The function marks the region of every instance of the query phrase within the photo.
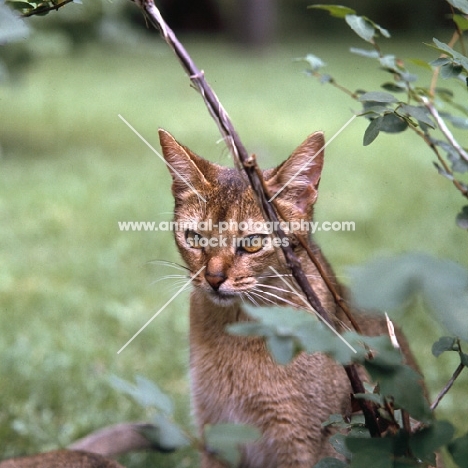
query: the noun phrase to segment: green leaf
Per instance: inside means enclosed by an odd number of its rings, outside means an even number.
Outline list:
[[[379,384],[380,394],[386,398],[393,397],[396,408],[401,408],[420,421],[427,422],[431,420],[432,416],[429,406],[425,398],[423,387],[421,386],[422,377],[409,367],[405,365],[389,365],[377,357],[365,361],[365,367],[374,382]]]
[[[414,118],[420,123],[422,123],[432,128],[435,128],[435,125],[431,118],[428,110],[423,106],[415,106],[406,104],[402,104],[399,109],[400,109],[407,115]]]
[[[468,468],[468,433],[463,436],[456,439],[447,446],[448,450],[454,460],[460,468]]]
[[[461,212],[457,214],[456,218],[456,222],[458,226],[464,229],[468,230],[468,205],[463,207]]]
[[[461,364],[466,367],[468,367],[468,354],[461,352],[459,354]]]
[[[357,393],[352,396],[356,399],[361,399],[369,401],[374,403],[379,406],[383,406],[384,402],[383,398],[380,394],[368,393]]]
[[[308,6],[308,8],[313,9],[320,9],[325,10],[329,12],[331,16],[339,18],[344,18],[348,15],[351,15],[357,13],[352,9],[344,6],[338,5],[329,5],[317,4],[319,5],[314,5]]]
[[[457,77],[462,73],[463,69],[463,67],[454,63],[447,63],[441,67],[440,72],[441,77],[444,79],[456,78]]]
[[[155,407],[167,415],[173,415],[173,403],[170,397],[163,393],[156,384],[141,376],[136,377],[137,386],[115,376],[111,376],[111,385],[118,390],[129,395],[139,404],[145,408],[150,407]]]
[[[408,123],[403,119],[397,115],[394,112],[383,114],[381,125],[380,123],[380,130],[387,133],[398,133],[403,131],[408,128]]]
[[[430,65],[434,66],[432,67],[437,67],[445,65],[449,63],[451,63],[451,61],[449,58],[445,57],[441,57],[439,58],[434,60],[430,62]]]
[[[284,365],[288,364],[293,358],[295,354],[295,348],[294,339],[289,336],[277,336],[274,335],[267,338],[266,343],[269,351],[275,359],[278,364]]]
[[[462,13],[467,14],[468,14],[468,1],[466,0],[447,0],[448,3],[462,12]]]
[[[215,452],[218,457],[232,466],[236,466],[239,464],[241,455],[239,449],[240,445],[248,443],[254,442],[261,437],[261,432],[255,428],[247,425],[224,423],[226,424],[206,425],[204,431],[205,442],[209,449]]]
[[[421,294],[428,305],[435,318],[453,335],[468,341],[468,314],[466,313],[468,304],[468,270],[453,262],[442,260],[420,253],[410,253],[391,258],[375,260],[364,267],[351,269],[350,273],[353,279],[352,288],[355,300],[360,307],[370,309],[377,309],[390,311],[407,304],[410,299],[417,293]]]
[[[468,19],[465,18],[465,16],[458,14],[454,14],[452,17],[453,20],[461,31],[465,31],[468,30]],[[466,2],[467,4],[468,6],[468,2]]]
[[[331,414],[328,419],[321,424],[322,427],[326,427],[332,425],[336,425],[341,426],[344,422],[343,416],[340,414]]]
[[[435,90],[436,95],[441,98],[444,102],[452,102],[454,95],[452,90],[445,88],[436,87]]]
[[[433,70],[432,69],[431,65],[426,61],[418,58],[407,59],[408,62],[425,69],[429,71]]]
[[[457,64],[462,66],[466,70],[468,71],[468,58],[456,51],[452,48],[446,44],[439,41],[435,38],[433,38],[433,43],[434,41],[435,46],[428,44],[429,46],[446,54],[456,60]]]
[[[447,157],[451,163],[453,171],[463,173],[468,172],[468,162],[460,156],[459,152],[449,143],[445,141],[441,140],[432,139],[433,144],[440,147],[447,153]],[[450,121],[461,118],[454,117],[447,113],[441,113],[445,119]],[[446,176],[449,180],[453,180],[453,175],[448,173],[448,176],[442,172],[442,175]]]
[[[372,23],[365,17],[359,16],[353,14],[349,14],[345,16],[345,20],[354,32],[363,39],[368,42],[372,43],[375,33],[375,29]]]
[[[377,137],[379,135],[383,117],[379,116],[371,121],[368,127],[366,128],[363,139],[363,145],[366,146],[370,145]]]
[[[35,7],[29,3],[24,1],[8,1],[5,3],[15,10],[19,10],[19,11],[23,12],[23,10],[28,11],[34,9]]]
[[[379,54],[378,51],[374,50],[369,50],[351,47],[350,50],[351,53],[362,56],[368,58],[375,58],[373,59],[379,58]]]
[[[352,455],[346,444],[346,436],[340,433],[335,433],[329,438],[329,442],[336,451],[338,453],[344,456],[345,458],[350,459]]]
[[[432,345],[432,353],[435,357],[439,357],[443,352],[450,351],[454,351],[458,350],[453,348],[456,343],[456,338],[454,337],[449,336],[445,336],[440,338],[439,339],[439,340]]]
[[[360,355],[356,353],[346,343],[345,339],[333,333],[327,328],[315,317],[310,313],[301,310],[284,307],[256,307],[246,306],[246,313],[259,322],[249,322],[232,324],[226,327],[228,333],[247,336],[257,335],[266,338],[268,348],[273,351],[275,357],[284,363],[293,349],[293,355],[302,349],[308,353],[321,352],[327,354],[342,364],[349,363],[364,353],[362,349]]]
[[[395,55],[385,55],[378,60],[383,68],[388,69],[392,72],[398,71],[399,68],[397,64]]]
[[[388,82],[381,85],[382,88],[390,92],[402,92],[406,91],[406,86],[404,85],[405,84]]]
[[[346,445],[352,453],[352,460],[349,468],[361,468],[365,467],[380,468],[393,468],[393,442],[391,438],[354,438],[348,437],[346,440]]]
[[[157,414],[153,419],[153,424],[142,427],[139,431],[150,441],[155,448],[162,452],[172,452],[186,446],[190,445],[190,441],[181,428],[161,414]]]
[[[431,425],[417,432],[411,437],[409,442],[412,452],[417,458],[431,462],[434,457],[434,452],[441,447],[449,443],[452,439],[455,431],[453,425],[446,421],[434,421]]]
[[[345,468],[349,466],[344,462],[338,459],[330,457],[326,457],[321,460],[316,464],[315,464],[313,468]]]
[[[372,101],[370,102],[387,103],[395,103],[399,102],[397,98],[392,95],[392,94],[384,92],[366,92],[359,97],[359,101],[363,102]]]

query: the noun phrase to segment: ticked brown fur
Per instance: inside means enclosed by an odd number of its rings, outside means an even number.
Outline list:
[[[343,368],[323,354],[308,355],[303,353],[287,366],[279,365],[272,359],[262,338],[233,336],[225,332],[226,325],[248,319],[242,308],[242,303],[257,305],[303,305],[300,299],[283,282],[293,283],[280,251],[270,246],[251,252],[236,247],[236,239],[259,235],[264,236],[265,232],[236,229],[234,225],[223,233],[216,226],[223,221],[264,221],[250,186],[238,171],[208,162],[181,145],[166,131],[160,130],[159,134],[163,153],[173,179],[172,191],[175,199],[175,219],[178,223],[212,221],[212,229],[196,232],[180,228],[175,234],[177,246],[192,276],[204,266],[203,271],[193,279],[193,289],[190,301],[190,367],[193,405],[200,432],[204,425],[227,422],[248,424],[259,428],[263,435],[260,441],[244,447],[240,466],[260,468],[310,468],[324,456],[338,456],[328,441],[329,431],[320,425],[333,413],[350,414],[350,385]],[[264,171],[263,176],[271,195],[281,191],[276,200],[288,221],[311,221],[322,169],[324,138],[320,131],[307,138],[282,165],[276,168]],[[339,328],[343,323],[331,294],[302,247],[296,246],[295,252],[323,305]],[[362,324],[364,334],[385,333],[385,323],[379,320],[371,320]],[[197,241],[201,238],[228,238],[225,246],[214,245],[201,248],[193,243],[194,235]],[[214,468],[224,466],[206,450],[202,455],[202,468]],[[317,252],[329,275],[333,277],[331,269]],[[270,267],[284,276],[279,278]]]

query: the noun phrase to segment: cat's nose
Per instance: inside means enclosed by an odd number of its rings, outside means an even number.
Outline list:
[[[208,283],[213,289],[213,290],[218,291],[218,290],[222,283],[226,280],[226,276],[222,273],[212,273],[208,272],[205,274],[205,278]]]

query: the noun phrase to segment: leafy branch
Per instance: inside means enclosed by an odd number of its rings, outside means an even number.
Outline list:
[[[372,45],[372,49],[350,48],[351,53],[378,61],[380,68],[392,75],[393,80],[382,84],[383,91],[376,92],[352,91],[338,82],[334,77],[322,72],[324,61],[310,53],[303,59],[309,66],[307,73],[319,79],[320,82],[330,84],[361,104],[362,109],[357,115],[367,118],[370,122],[364,134],[363,143],[366,146],[372,143],[381,132],[392,133],[400,133],[408,128],[415,132],[434,153],[438,161],[435,165],[439,173],[450,180],[463,197],[468,198],[468,186],[454,174],[468,172],[468,152],[458,142],[446,124],[446,120],[457,128],[468,129],[468,108],[455,102],[453,92],[436,86],[439,75],[444,79],[455,78],[460,82],[464,81],[468,83],[468,59],[464,54],[463,31],[468,30],[468,21],[464,15],[468,14],[468,2],[464,0],[448,0],[452,8],[460,10],[463,14],[452,14],[457,29],[448,45],[434,38],[432,44],[427,44],[441,53],[440,57],[429,64],[418,60],[418,64],[433,71],[430,87],[420,86],[417,82],[418,76],[408,71],[402,60],[393,55],[383,53],[376,40],[380,36],[390,38],[389,32],[365,16],[357,16],[353,9],[337,5],[313,5],[309,8],[326,10],[333,16],[344,20],[361,39]],[[464,114],[463,118],[436,109],[436,102],[446,103]],[[457,217],[457,224],[464,228],[466,211],[464,209]],[[430,134],[438,128],[445,139],[441,140]],[[463,53],[456,52],[452,47],[460,41]],[[395,93],[405,93],[405,99],[396,98]]]
[[[83,0],[40,0],[36,1],[18,0],[7,0],[6,3],[10,5],[13,9],[19,11],[22,17],[41,16],[46,14],[53,10],[57,11],[61,8],[70,3],[74,3],[81,4]]]
[[[450,351],[454,351],[459,354],[460,362],[450,379],[443,389],[440,392],[434,401],[431,405],[431,410],[434,410],[439,404],[442,399],[452,387],[455,381],[460,375],[464,368],[468,366],[468,355],[462,351],[460,339],[452,337],[442,337],[433,345],[432,350],[433,355],[436,357],[440,356],[443,352]]]

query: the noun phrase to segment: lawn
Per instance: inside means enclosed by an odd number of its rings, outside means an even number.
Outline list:
[[[179,140],[207,158],[223,164],[232,164],[210,117],[168,48],[155,38],[132,47],[89,47],[75,55],[45,56],[35,62],[15,85],[1,85],[0,143],[2,150],[0,161],[0,458],[65,446],[82,435],[110,423],[151,418],[144,411],[109,385],[110,375],[132,380],[137,373],[152,379],[175,398],[178,420],[189,427],[187,316],[188,293],[182,294],[119,355],[118,351],[172,295],[178,287],[169,276],[179,272],[152,260],[179,261],[170,232],[119,232],[118,221],[159,221],[171,219],[170,176],[161,161],[118,117],[119,113],[158,150],[157,127],[171,131]],[[346,268],[378,256],[418,250],[468,265],[467,235],[453,223],[463,201],[447,180],[437,175],[432,165],[433,156],[414,135],[382,135],[368,148],[361,145],[366,122],[358,118],[328,147],[316,221],[355,221],[356,232],[322,232],[316,237],[340,276],[346,281]],[[188,37],[185,44],[217,92],[248,149],[256,154],[263,167],[279,164],[312,130],[324,130],[328,139],[348,121],[357,105],[333,88],[319,84],[301,73],[303,65],[292,60],[312,51],[330,63],[329,71],[346,85],[376,90],[383,77],[368,60],[346,54],[349,43],[328,41],[293,42],[275,46],[267,54],[251,54],[222,42]],[[449,357],[432,358],[430,347],[440,333],[418,304],[419,315],[404,320],[405,329],[427,376],[432,397],[445,385],[457,363]],[[175,455],[132,455],[122,460],[127,466],[196,467],[196,455],[188,452]],[[439,416],[452,418],[464,430],[468,381],[465,374],[441,405]],[[404,58],[409,54],[407,43],[395,46]],[[415,56],[421,51],[420,41],[414,40]]]

